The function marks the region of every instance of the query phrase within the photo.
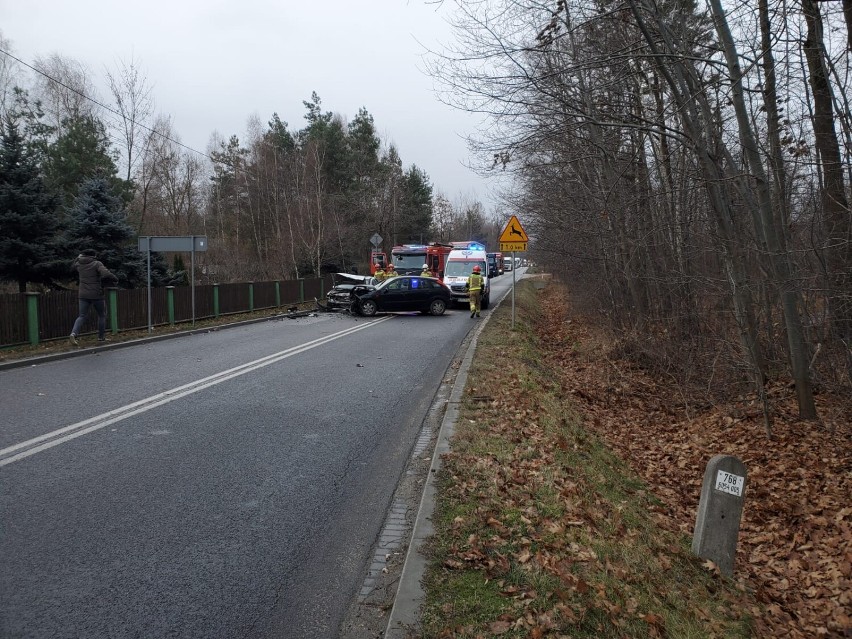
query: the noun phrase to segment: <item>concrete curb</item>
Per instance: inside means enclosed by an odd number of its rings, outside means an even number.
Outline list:
[[[477,346],[479,336],[490,318],[490,312],[477,327],[459,368],[440,428],[427,479],[424,488],[393,605],[390,612],[384,639],[405,639],[419,626],[420,610],[426,596],[421,584],[427,566],[426,543],[434,533],[432,518],[435,510],[437,490],[437,477],[442,465],[442,455],[449,451],[468,374]],[[510,288],[493,308],[497,308],[512,293]]]

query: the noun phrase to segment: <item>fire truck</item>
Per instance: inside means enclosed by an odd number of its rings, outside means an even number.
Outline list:
[[[391,261],[397,274],[400,275],[419,275],[422,271],[423,264],[426,263],[426,252],[427,246],[420,244],[406,244],[402,245],[394,246],[391,251]]]
[[[380,265],[383,270],[387,267],[387,259],[385,253],[377,249],[372,249],[370,255],[370,265],[369,269],[371,275],[374,275],[377,269],[377,264]]]
[[[437,279],[443,281],[445,274],[446,263],[449,255],[453,248],[450,244],[432,243],[426,246],[426,260],[424,263],[428,264],[431,271]]]
[[[432,242],[428,244],[411,244],[396,246],[391,250],[391,260],[398,275],[418,275],[422,272],[424,264],[428,264],[430,269],[438,279],[443,279],[446,260],[453,246],[446,244]]]

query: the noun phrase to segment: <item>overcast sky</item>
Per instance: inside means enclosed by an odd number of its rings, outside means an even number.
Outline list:
[[[56,53],[83,62],[91,72],[104,100],[109,100],[104,70],[133,57],[147,74],[158,112],[172,116],[173,126],[184,144],[205,151],[212,132],[244,138],[248,118],[256,114],[265,125],[274,111],[295,131],[305,126],[303,102],[316,90],[324,110],[339,113],[350,121],[363,106],[373,115],[382,142],[396,144],[405,167],[415,163],[430,176],[434,188],[456,202],[459,197],[478,198],[490,213],[493,208],[490,185],[467,167],[471,162],[463,136],[472,133],[479,119],[438,102],[433,79],[422,72],[424,47],[439,48],[453,37],[445,19],[453,3],[429,4],[423,0],[161,0],[134,3],[111,0],[0,0],[0,29],[18,57],[31,64],[36,57]]]

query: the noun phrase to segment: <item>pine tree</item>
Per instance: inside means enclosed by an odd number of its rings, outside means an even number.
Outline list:
[[[57,200],[47,189],[42,179],[32,151],[28,149],[26,142],[20,133],[16,116],[10,113],[3,123],[0,145],[0,278],[16,281],[20,292],[25,292],[28,282],[51,284],[57,272],[59,246],[57,240],[57,234],[60,229],[59,221],[56,215]]]
[[[382,143],[377,135],[373,116],[365,108],[361,108],[353,121],[349,123],[347,139],[351,165],[350,172],[352,173],[356,189],[362,189],[370,179],[375,179],[379,170],[379,150]]]
[[[416,166],[412,165],[404,176],[402,185],[403,189],[398,227],[398,232],[401,238],[413,241],[418,241],[427,239],[432,222],[432,187],[428,175]]]
[[[78,252],[87,248],[93,249],[98,253],[98,258],[119,280],[119,286],[132,287],[145,282],[147,269],[144,256],[135,244],[135,232],[126,220],[124,201],[113,193],[110,182],[106,177],[98,176],[82,182],[78,195],[68,211],[68,232],[67,237],[69,246]],[[158,256],[157,269],[165,272],[166,268],[162,258]],[[152,271],[155,266],[152,261]]]
[[[84,181],[96,176],[103,177],[107,180],[112,193],[122,198],[124,202],[129,202],[132,196],[132,184],[118,177],[118,170],[115,160],[115,152],[110,149],[111,144],[104,125],[100,120],[88,115],[63,120],[63,133],[47,148],[45,170],[49,186],[55,191],[60,193],[66,206],[70,205]]]
[[[296,144],[292,134],[287,129],[288,123],[281,120],[277,113],[273,113],[272,119],[269,122],[269,129],[266,134],[267,138],[273,145],[277,149],[285,153],[289,153],[296,149]]]
[[[321,111],[321,101],[317,93],[313,91],[310,102],[302,101],[307,111],[304,117],[308,124],[306,128],[299,132],[298,137],[303,148],[312,143],[319,145],[321,154],[323,173],[331,193],[340,194],[346,191],[349,187],[352,178],[348,169],[349,157],[346,132],[341,118],[330,111],[325,112]]]

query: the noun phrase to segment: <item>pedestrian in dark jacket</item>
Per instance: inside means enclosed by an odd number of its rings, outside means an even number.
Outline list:
[[[79,315],[75,321],[69,338],[72,344],[78,345],[77,338],[91,306],[94,308],[98,316],[98,341],[106,341],[106,309],[102,281],[108,280],[116,283],[118,278],[109,271],[97,258],[97,253],[92,249],[86,249],[73,261],[72,268],[79,273]]]

